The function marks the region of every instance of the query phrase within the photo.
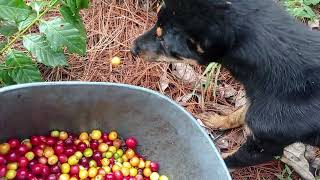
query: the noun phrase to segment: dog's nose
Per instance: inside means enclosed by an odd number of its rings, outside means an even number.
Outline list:
[[[136,45],[135,45],[131,48],[130,52],[131,50],[131,52],[134,56],[138,56],[140,52],[140,48]]]

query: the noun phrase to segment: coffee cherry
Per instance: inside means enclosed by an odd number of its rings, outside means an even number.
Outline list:
[[[101,137],[102,136],[102,132],[98,130],[93,130],[90,135],[91,138],[95,140],[99,140]]]
[[[64,131],[61,131],[59,135],[59,139],[62,140],[66,140],[68,137],[68,133]]]
[[[82,179],[86,179],[89,175],[87,170],[83,169],[82,168],[79,172],[79,178]]]
[[[101,143],[100,145],[99,143],[98,150],[102,153],[109,151],[108,150],[108,145],[105,143]]]
[[[70,175],[78,175],[80,171],[80,167],[77,165],[73,165],[75,166],[71,166],[70,171]]]
[[[157,172],[152,172],[152,174],[150,176],[150,180],[159,180],[160,176]]]
[[[88,133],[84,132],[80,134],[79,139],[82,141],[89,140],[89,136]]]
[[[17,170],[18,168],[18,163],[14,162],[12,163],[8,163],[7,165],[7,169],[10,170]]]
[[[60,132],[56,130],[52,131],[51,131],[50,135],[52,136],[50,137],[58,138],[60,134]]]
[[[91,148],[87,148],[83,153],[84,156],[87,157],[91,157],[93,154],[93,152]]]
[[[54,155],[54,149],[51,147],[46,147],[44,150],[44,151],[43,155],[48,158],[53,155]]]
[[[110,131],[108,138],[110,139],[108,140],[115,141],[113,140],[117,139],[118,135],[117,132],[113,131],[111,133]]]
[[[150,177],[152,173],[151,169],[149,168],[145,168],[143,171],[143,175],[146,177]]]
[[[53,165],[57,164],[58,160],[58,157],[55,155],[53,155],[48,158],[48,163],[49,165]]]
[[[24,168],[27,167],[29,160],[25,157],[20,157],[18,160],[18,165],[20,168]]]
[[[150,168],[153,172],[157,172],[159,169],[159,164],[155,162],[151,162],[150,164]]]
[[[63,163],[61,166],[61,172],[64,174],[68,174],[70,171],[70,165],[67,163]]]
[[[78,160],[77,156],[73,155],[69,157],[68,160],[68,164],[70,165],[74,165],[78,164],[79,160]]]
[[[135,138],[131,137],[127,139],[126,142],[126,146],[131,149],[136,149],[137,144],[137,140]]]
[[[97,175],[98,171],[96,167],[92,167],[90,168],[89,168],[88,172],[88,176],[92,178],[93,178]]]
[[[18,148],[17,149],[18,154],[21,155],[25,155],[28,151],[29,149],[27,145],[25,144],[20,144]]]
[[[15,139],[11,139],[8,141],[8,145],[9,144],[11,149],[13,149],[18,148],[20,144],[19,140]]]
[[[111,60],[112,67],[113,66],[117,66],[121,64],[121,58],[116,56],[117,57],[113,57]]]
[[[8,143],[4,143],[0,145],[0,154],[5,155],[10,151],[10,145]]]
[[[16,173],[18,173],[14,170],[8,170],[5,177],[8,179],[14,179],[16,177]]]

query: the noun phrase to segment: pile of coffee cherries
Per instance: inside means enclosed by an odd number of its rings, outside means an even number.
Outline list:
[[[99,130],[93,130],[91,133],[83,132],[79,135],[68,133],[64,131],[52,131],[48,136],[34,136],[21,142],[17,139],[11,139],[4,143],[0,144],[0,179],[35,180],[126,180],[168,180],[168,176],[158,175],[159,167],[158,163],[145,159],[136,152],[137,140],[133,137],[123,140],[119,137],[117,131],[112,131],[108,133],[103,133]]]

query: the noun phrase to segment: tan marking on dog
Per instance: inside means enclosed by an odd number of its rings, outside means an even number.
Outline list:
[[[216,114],[203,113],[199,115],[198,116],[199,119],[201,119],[205,126],[206,126],[212,129],[225,130],[236,128],[241,126],[245,124],[245,117],[248,107],[248,105],[242,107],[241,108],[227,116],[223,116]]]
[[[196,48],[197,46],[197,52],[201,54],[203,54],[205,52],[202,48],[200,44],[197,44]]]
[[[253,133],[251,129],[246,125],[244,125],[244,131],[246,136],[253,136]]]
[[[190,42],[194,44],[195,44],[195,40],[191,38],[189,38]]]
[[[161,27],[157,27],[156,32],[157,37],[161,37],[163,35],[163,31]]]
[[[222,158],[225,159],[228,157],[229,157],[236,153],[240,148],[240,146],[236,147],[236,148],[232,150],[221,154]]]

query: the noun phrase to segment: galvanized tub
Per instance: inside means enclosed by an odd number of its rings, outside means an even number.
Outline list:
[[[10,137],[27,137],[31,135],[47,133],[49,130],[56,129],[66,130],[74,132],[87,131],[97,128],[108,131],[113,129],[116,130],[124,137],[135,136],[139,141],[139,149],[142,154],[153,160],[158,160],[161,166],[161,173],[169,176],[171,180],[229,180],[231,179],[227,169],[217,150],[207,134],[203,130],[192,116],[181,107],[168,98],[158,93],[144,88],[122,84],[102,83],[70,82],[58,82],[54,83],[38,83],[13,86],[0,89],[0,141]]]

